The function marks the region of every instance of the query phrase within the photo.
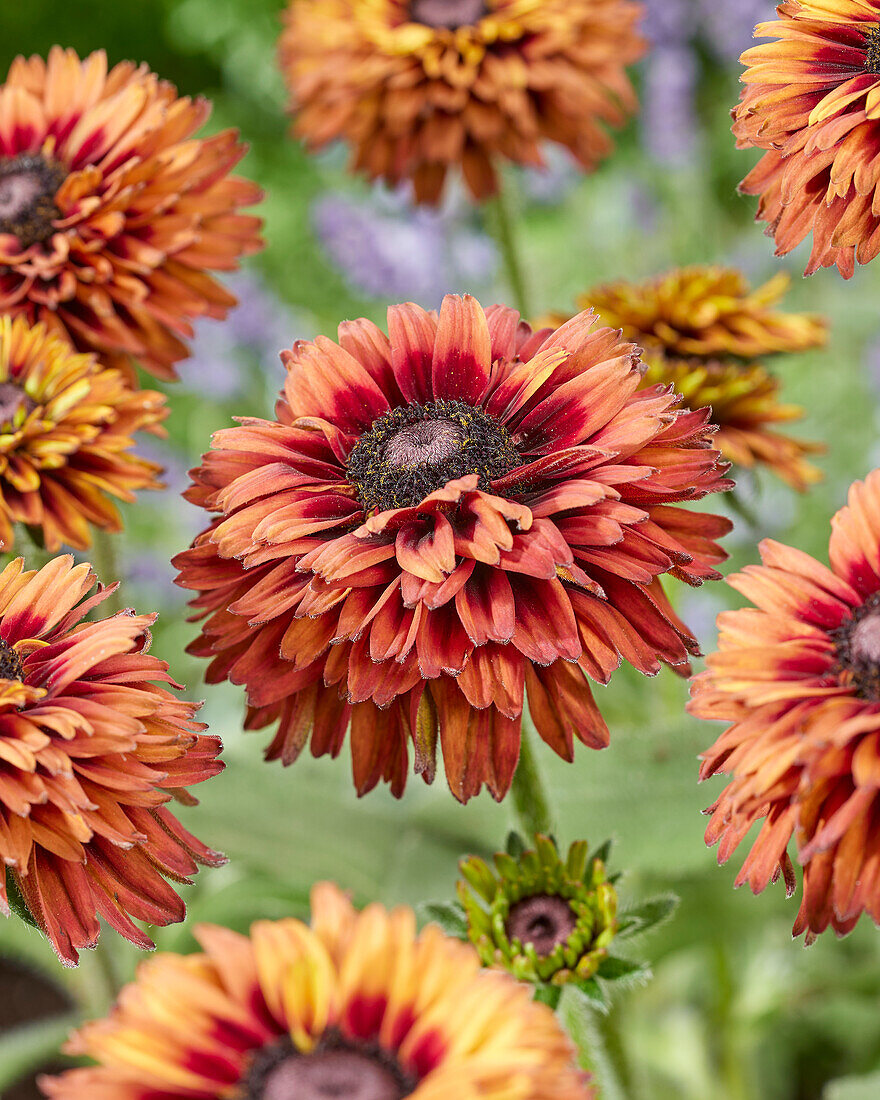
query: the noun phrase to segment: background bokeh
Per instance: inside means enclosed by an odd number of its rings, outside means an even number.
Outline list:
[[[371,189],[346,176],[344,149],[309,158],[287,135],[282,84],[274,63],[280,0],[4,0],[0,9],[0,74],[16,53],[44,53],[56,41],[84,53],[103,46],[112,60],[141,59],[188,94],[205,94],[216,103],[211,127],[238,126],[252,147],[242,171],[264,185],[267,250],[231,281],[243,304],[221,325],[206,321],[170,395],[169,438],[150,449],[167,468],[168,489],[128,507],[120,554],[127,604],[161,612],[153,650],[201,698],[203,666],[183,652],[194,633],[168,559],[197,532],[201,516],[179,497],[189,467],[234,415],[267,415],[282,378],[277,350],[359,314],[381,321],[388,301],[411,299],[436,307],[444,291],[471,291],[487,303],[508,296],[495,245],[462,195],[452,194],[439,212],[414,211],[404,195]],[[719,788],[696,786],[697,754],[714,738],[714,730],[683,715],[687,686],[668,672],[650,681],[624,670],[597,696],[612,730],[612,748],[598,754],[581,747],[574,766],[540,756],[561,821],[560,839],[615,837],[612,867],[625,870],[623,898],[670,888],[682,897],[676,918],[639,947],[653,962],[654,980],[620,997],[611,1022],[634,1066],[629,1095],[647,1100],[855,1100],[880,1096],[880,936],[868,923],[840,943],[828,935],[808,950],[789,938],[796,907],[777,886],[758,898],[732,889],[736,864],[720,869],[702,841],[702,811]],[[832,269],[802,281],[803,250],[780,262],[754,222],[754,202],[734,190],[756,156],[734,150],[728,111],[738,95],[738,58],[757,19],[772,18],[773,0],[648,0],[647,28],[654,46],[637,72],[645,106],[610,160],[592,177],[581,177],[564,156],[548,152],[548,170],[508,173],[533,309],[568,308],[575,294],[600,279],[641,277],[687,262],[736,263],[758,282],[784,266],[795,278],[787,306],[826,314],[832,324],[830,348],[782,363],[786,398],[809,410],[797,434],[826,443],[823,483],[801,497],[766,475],[740,484],[756,525],[740,520],[728,543],[732,568],[757,559],[757,540],[769,534],[824,557],[831,513],[843,503],[848,484],[880,462],[880,264],[860,271],[847,286]],[[206,873],[186,892],[191,921],[156,934],[161,947],[187,949],[191,922],[207,919],[244,927],[254,918],[305,912],[308,886],[317,878],[334,878],[361,900],[415,901],[450,897],[459,855],[502,847],[511,812],[484,796],[462,809],[443,788],[412,780],[401,805],[379,790],[357,803],[345,760],[302,760],[290,770],[261,762],[268,735],[241,733],[241,691],[226,685],[210,689],[203,716],[226,743],[227,771],[200,791],[201,805],[182,816],[202,838],[230,855],[229,867]],[[105,1008],[101,966],[132,974],[138,954],[109,933],[77,972],[62,972],[46,943],[21,924],[0,923],[0,1097],[11,1100],[35,1097],[32,1070],[51,1063],[71,1020]],[[674,594],[681,612],[709,651],[714,645],[714,617],[737,596],[721,584]]]

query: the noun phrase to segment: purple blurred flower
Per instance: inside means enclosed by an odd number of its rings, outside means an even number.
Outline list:
[[[698,76],[696,59],[690,47],[676,45],[664,45],[656,48],[649,54],[645,64],[643,107],[641,119],[642,141],[648,152],[661,163],[678,166],[692,162],[697,151],[699,125],[695,105],[695,95]]]
[[[759,22],[775,19],[775,5],[769,0],[698,0],[700,25],[709,46],[718,57],[732,65],[736,63],[741,53],[751,45],[755,25]]]
[[[291,346],[295,339],[312,335],[313,327],[273,295],[259,278],[247,272],[239,272],[229,278],[227,285],[240,301],[222,323],[206,320],[195,322],[196,336],[193,346],[193,356],[180,368],[184,387],[192,391],[206,391],[216,400],[226,400],[241,396],[248,388],[248,379],[256,364],[270,375],[274,387],[279,372],[278,359],[280,350]]]
[[[583,173],[566,149],[558,145],[547,144],[542,151],[546,166],[542,168],[525,167],[522,171],[523,186],[528,197],[537,204],[552,205],[561,202],[583,177]]]
[[[326,250],[354,288],[376,298],[409,299],[432,305],[437,304],[445,293],[473,288],[490,280],[497,265],[497,253],[492,240],[470,226],[452,202],[437,210],[411,206],[401,192],[389,193],[377,188],[369,200],[357,200],[335,195],[326,196],[315,204],[313,216],[318,234]]]
[[[653,45],[679,45],[689,42],[694,34],[694,0],[644,0],[645,14],[642,25],[643,33]],[[721,4],[722,10],[728,5]]]

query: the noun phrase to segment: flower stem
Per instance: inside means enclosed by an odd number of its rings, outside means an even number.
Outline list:
[[[92,556],[93,565],[99,581],[105,585],[109,585],[121,579],[119,572],[119,565],[113,534],[99,530],[95,532]],[[122,608],[121,600],[118,590],[109,597],[104,605],[107,611],[112,614],[117,612]]]
[[[519,255],[508,198],[501,184],[497,195],[486,202],[486,210],[488,226],[499,246],[515,306],[525,320],[529,320],[527,288]]]
[[[607,1015],[595,1010],[585,1007],[576,990],[565,990],[559,1008],[560,1019],[579,1052],[581,1065],[593,1074],[602,1100],[629,1100],[634,1096],[633,1081],[624,1044],[619,1029],[616,1009],[612,1007]]]
[[[553,830],[553,818],[544,784],[532,749],[531,740],[532,734],[524,722],[522,731],[519,761],[513,777],[511,792],[516,815],[529,840],[536,834],[551,835]]]

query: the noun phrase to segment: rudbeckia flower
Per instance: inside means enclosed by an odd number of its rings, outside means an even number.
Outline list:
[[[642,366],[634,347],[584,313],[556,330],[532,332],[512,309],[448,295],[438,316],[409,303],[390,307],[387,334],[365,319],[340,324],[338,344],[322,336],[282,354],[288,374],[274,421],[250,419],[217,434],[187,496],[216,517],[177,562],[181,585],[198,593],[193,605],[206,623],[190,651],[210,659],[209,682],[229,679],[248,688],[247,729],[279,723],[267,756],[292,764],[308,741],[315,756],[340,753],[349,728],[355,787],[363,794],[384,778],[398,796],[405,787],[411,745],[417,772],[431,782],[439,743],[451,791],[464,802],[486,785],[499,800],[507,793],[518,758],[525,694],[539,735],[559,756],[571,761],[575,739],[596,749],[608,744],[608,731],[590,691],[589,678],[605,684],[622,659],[653,676],[664,662],[684,672],[697,642],[671,609],[660,580],[667,572],[694,585],[718,576],[714,566],[725,556],[714,540],[730,528],[727,520],[679,506],[728,487],[705,411],[682,410],[670,389],[640,389]]]

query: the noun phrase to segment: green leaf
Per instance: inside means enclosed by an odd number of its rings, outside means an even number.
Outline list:
[[[842,1078],[828,1083],[822,1094],[822,1100],[875,1100],[880,1094],[880,1070],[867,1076]]]
[[[671,917],[678,905],[678,899],[676,895],[669,893],[652,898],[631,909],[624,911],[620,917],[620,926],[617,934],[618,938],[624,938],[646,931],[663,923]]]
[[[423,903],[416,906],[417,915],[424,921],[435,923],[448,935],[461,940],[468,940],[468,927],[466,918],[463,908],[455,903],[441,902],[439,903]]]
[[[548,983],[537,983],[534,988],[534,1000],[541,1003],[545,1004],[555,1011],[561,998],[562,992],[562,987],[553,985]]]
[[[77,1022],[75,1016],[66,1014],[62,1016],[41,1020],[8,1030],[0,1038],[0,1096],[8,1088],[56,1054]]]
[[[30,926],[39,930],[39,926],[30,912],[22,896],[15,880],[10,871],[6,868],[6,887],[8,900],[12,912]]]

